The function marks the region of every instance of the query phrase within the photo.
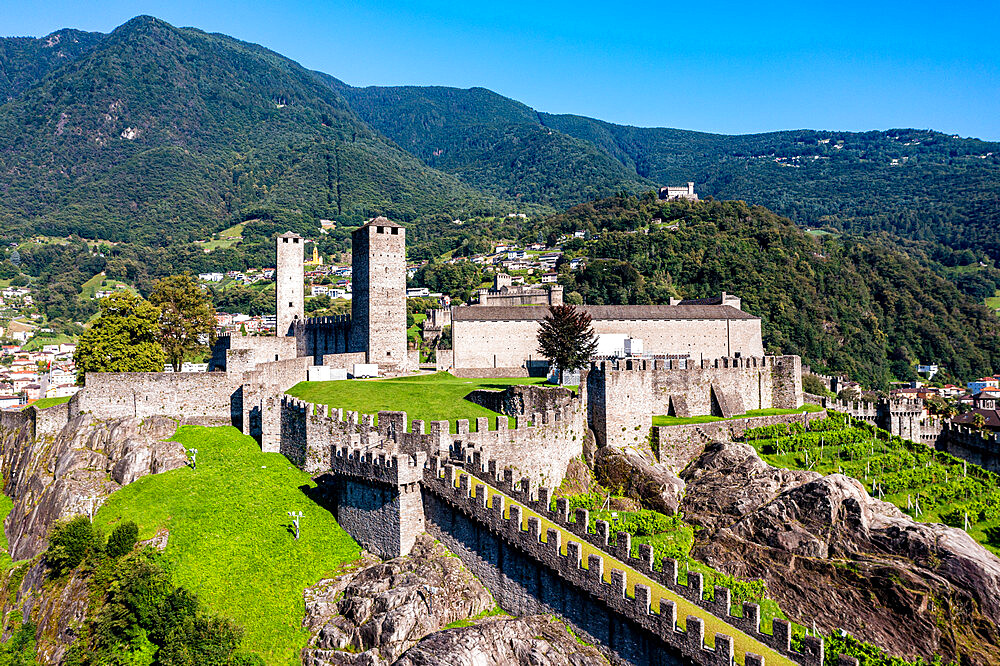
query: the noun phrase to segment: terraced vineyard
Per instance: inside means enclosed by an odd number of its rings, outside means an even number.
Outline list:
[[[829,418],[810,423],[808,432],[801,423],[775,425],[749,430],[743,436],[769,464],[790,469],[811,470],[826,474],[841,472],[862,482],[872,496],[893,503],[914,519],[926,522],[941,522],[954,527],[964,528],[971,536],[996,554],[1000,554],[1000,476],[948,454],[892,435],[886,431],[843,414],[832,413]]]

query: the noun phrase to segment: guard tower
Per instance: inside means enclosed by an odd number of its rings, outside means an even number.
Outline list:
[[[303,253],[304,239],[293,232],[286,232],[276,238],[276,310],[277,336],[286,336],[290,334],[294,322],[304,320],[304,290]]]
[[[367,352],[367,362],[379,365],[380,370],[403,371],[407,370],[406,309],[406,280],[405,227],[378,216],[352,233],[352,303],[351,350]]]

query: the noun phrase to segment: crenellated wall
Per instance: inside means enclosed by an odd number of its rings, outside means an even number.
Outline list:
[[[750,410],[773,408],[795,409],[802,406],[801,363],[798,356],[727,358],[700,361],[665,359],[629,359],[592,363],[586,381],[588,421],[599,445],[620,447],[641,445],[649,438],[653,415],[697,416],[702,415],[734,416]]]
[[[577,510],[570,521],[567,500],[558,501],[556,511],[549,511],[550,490],[541,487],[533,494],[527,480],[515,486],[509,469],[498,479],[495,464],[466,461],[466,470],[504,494],[491,493],[439,459],[431,459],[422,480],[426,529],[460,557],[495,596],[500,606],[511,613],[556,613],[566,620],[584,639],[603,647],[613,662],[640,665],[688,664],[731,665],[735,656],[732,636],[742,631],[750,640],[746,644],[769,648],[800,664],[818,666],[823,662],[823,640],[807,636],[801,653],[791,650],[789,623],[775,619],[771,634],[760,632],[760,610],[756,604],[743,604],[742,616],[731,616],[731,592],[716,586],[712,600],[705,599],[701,574],[688,573],[688,585],[679,585],[676,560],[666,559],[661,569],[654,568],[651,546],[638,546],[638,558],[632,557],[632,535],[618,532],[612,545],[608,522],[598,521],[596,534],[587,533],[588,511]],[[712,649],[705,645],[704,626],[708,614],[723,620],[733,631],[729,634],[715,633]],[[706,614],[679,613],[677,597],[691,603]],[[740,656],[745,664],[763,664],[756,653],[749,650]],[[669,590],[673,597],[658,593],[636,579],[654,582]],[[542,530],[541,518],[527,515],[524,506],[559,527]],[[602,551],[588,556],[584,566],[582,541]],[[558,526],[580,539],[576,542]]]
[[[946,420],[942,418],[926,416],[924,403],[921,399],[899,398],[888,400],[884,399],[877,402],[863,401],[846,401],[837,399],[819,398],[816,403],[825,408],[846,413],[856,418],[888,431],[892,434],[912,441],[926,444],[935,447],[946,426]]]
[[[405,412],[380,411],[376,417],[305,402],[289,396],[282,396],[279,401],[272,397],[265,407],[262,444],[264,451],[279,451],[311,475],[329,470],[333,451],[345,446],[410,454],[449,455],[452,451],[477,452],[534,479],[537,483],[560,484],[571,459],[581,455],[586,426],[583,402],[574,396],[559,408],[515,417],[515,426],[511,428],[506,414],[491,420],[485,417],[476,419],[474,430],[468,418],[456,420],[453,433],[450,421],[410,422]]]
[[[944,426],[937,444],[937,448],[993,472],[1000,472],[1000,434],[993,432],[981,431],[967,425],[948,423]]]
[[[350,349],[350,340],[352,323],[349,315],[333,316],[307,319],[296,323],[292,331],[296,343],[298,355],[313,357],[315,366],[324,364],[323,359],[325,355],[345,354],[356,350]],[[365,351],[361,350],[363,356]]]

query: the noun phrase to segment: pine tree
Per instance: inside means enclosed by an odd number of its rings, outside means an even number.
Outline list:
[[[573,305],[559,305],[550,307],[550,314],[545,317],[538,332],[539,351],[550,363],[558,369],[561,383],[562,372],[566,370],[572,371],[581,368],[589,362],[597,348],[597,338],[591,326],[591,318],[585,311],[578,311]]]

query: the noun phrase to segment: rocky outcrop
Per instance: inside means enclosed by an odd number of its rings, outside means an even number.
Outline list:
[[[27,428],[2,432],[2,462],[4,473],[4,493],[13,499],[14,505],[4,524],[14,561],[35,557],[46,548],[49,528],[57,520],[78,514],[87,514],[92,501],[94,510],[111,493],[143,476],[182,467],[188,460],[180,443],[163,441],[175,431],[178,424],[176,420],[160,417],[143,419],[129,418],[96,421],[88,414],[81,414],[68,422],[58,434],[33,440]]]
[[[891,504],[870,498],[860,482],[839,474],[824,476],[810,472],[793,472],[766,465],[748,444],[712,444],[683,474],[688,489],[681,507],[688,519],[706,528],[698,533],[692,555],[712,566],[738,577],[764,579],[770,594],[792,619],[828,632],[840,627],[897,655],[930,658],[936,655],[970,665],[1000,664],[1000,561],[960,529],[913,521]]]
[[[352,663],[379,664],[392,662],[421,639],[451,623],[467,619],[494,607],[492,596],[453,555],[428,535],[420,535],[408,556],[366,566],[322,582],[306,591],[306,617],[304,623],[314,637],[303,653],[303,663],[309,666]],[[344,653],[345,649],[357,654]]]
[[[374,666],[431,664],[452,665],[531,664],[558,666],[608,663],[595,648],[580,645],[562,624],[546,616],[520,618],[488,617],[467,626],[443,630],[449,624],[467,621],[495,607],[491,596],[454,555],[425,533],[419,537],[410,555],[383,562],[367,556],[348,571],[332,579],[325,580],[305,591],[306,615],[303,625],[312,633],[309,645],[302,651],[303,666]]]
[[[4,613],[14,607],[20,610],[23,618],[31,618],[36,624],[36,643],[38,662],[44,664],[57,664],[62,662],[63,655],[78,636],[77,629],[85,618],[89,603],[87,581],[76,571],[57,581],[47,580],[48,568],[39,560],[19,565],[25,568],[24,575],[9,576],[5,588],[17,586],[11,590],[5,589]],[[16,627],[9,622],[3,639],[7,640]]]
[[[650,462],[638,452],[610,447],[604,447],[597,450],[595,462],[595,474],[601,485],[619,495],[633,499],[640,503],[643,507],[668,514],[676,513],[685,491],[683,480],[678,477],[665,465]]]
[[[609,663],[596,648],[579,643],[567,630],[565,626],[550,616],[538,615],[519,618],[492,618],[471,626],[445,631],[430,635],[408,651],[396,662],[395,666],[507,666],[513,664],[528,666],[605,666]]]

